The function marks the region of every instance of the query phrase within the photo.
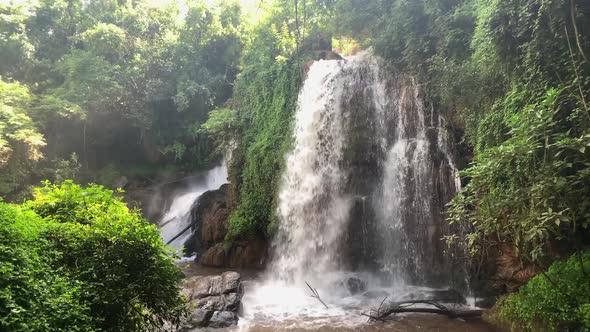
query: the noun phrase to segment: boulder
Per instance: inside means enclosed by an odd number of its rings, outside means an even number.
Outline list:
[[[215,328],[219,328],[228,327],[237,324],[238,318],[235,312],[228,311],[215,311],[209,321],[208,326]]]
[[[219,311],[232,311],[236,312],[238,311],[241,299],[241,295],[237,293],[230,293],[221,295],[205,297],[206,298],[195,299],[193,302],[197,308],[206,310]]]
[[[193,303],[195,304],[197,308],[210,311],[218,311],[223,310],[225,309],[225,305],[224,298],[221,296],[209,296],[207,297],[195,299]]]
[[[224,240],[228,230],[228,222],[230,211],[231,190],[229,185],[225,184],[218,189],[206,192],[202,194],[192,209],[191,214],[192,219],[195,223],[192,234],[184,244],[185,254],[189,255],[196,252],[199,256],[199,264],[210,267],[254,268],[261,269],[265,266],[267,255],[267,242],[261,238],[257,238],[236,242],[229,249],[225,249]]]
[[[199,198],[191,210],[191,218],[195,223],[192,234],[184,244],[185,248],[185,254],[189,255],[194,252],[201,253],[212,247],[217,243],[223,242],[228,228],[228,219],[230,212],[227,202],[227,198],[229,190],[229,186],[225,184],[218,189],[205,192]]]
[[[222,280],[223,280],[221,276],[210,276],[206,277],[203,277],[195,281],[192,286],[192,298],[199,299],[210,296],[221,295],[222,285]]]
[[[228,294],[224,294],[223,296],[224,306],[224,310],[228,311],[237,312],[238,312],[240,307],[241,301],[241,294],[237,293],[232,293]]]
[[[186,321],[181,325],[184,327],[190,329],[194,327],[200,327],[207,326],[213,314],[213,310],[207,310],[198,308],[191,311],[188,316]]]
[[[194,211],[195,215],[198,215],[202,221],[201,230],[201,240],[207,243],[211,244],[223,241],[227,232],[228,226],[228,219],[230,212],[227,207],[226,200],[228,185],[223,185],[220,189],[204,193],[200,199],[199,204]]]
[[[221,290],[223,294],[226,294],[234,292],[235,293],[239,292],[240,284],[240,277],[241,277],[239,273],[231,271],[228,271],[221,274],[222,281]]]
[[[344,285],[351,295],[355,295],[362,292],[366,290],[366,282],[356,277],[349,277],[344,281]]]
[[[182,291],[189,301],[189,306],[193,309],[186,318],[182,322],[180,331],[195,331],[192,329],[203,327],[209,327],[216,328],[227,327],[236,324],[238,319],[237,313],[240,308],[241,299],[243,290],[241,284],[241,278],[239,273],[229,271],[216,276],[196,276],[186,280]]]

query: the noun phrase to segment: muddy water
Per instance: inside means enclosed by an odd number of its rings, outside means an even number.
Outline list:
[[[390,331],[391,332],[461,332],[492,332],[497,331],[481,320],[470,321],[454,320],[449,319],[443,316],[420,314],[413,314],[396,317],[394,321],[370,323],[365,323],[352,327],[337,327],[331,326],[329,322],[320,323],[313,327],[299,327],[299,322],[284,322],[271,324],[250,322],[248,326],[241,324],[237,329],[238,331],[259,332],[272,332],[287,331],[291,332],[306,331],[331,332],[357,332],[361,331],[372,332]]]
[[[340,300],[336,303],[331,294],[323,295],[331,308],[327,310],[315,299],[310,298],[308,293],[303,293],[297,289],[277,287],[261,287],[264,276],[262,271],[256,270],[237,270],[242,276],[245,292],[240,320],[237,326],[226,329],[218,329],[213,331],[258,332],[297,332],[301,331],[338,332],[357,332],[361,331],[374,332],[387,331],[398,332],[492,332],[499,331],[480,319],[463,320],[459,319],[450,319],[445,316],[429,314],[399,314],[391,317],[391,321],[383,322],[369,322],[367,317],[362,313],[368,313],[370,309],[378,307],[379,300],[360,302],[350,298],[348,302]],[[198,275],[218,275],[228,269],[210,268],[191,263],[182,263],[181,267],[187,278]],[[301,298],[302,293],[305,298]]]

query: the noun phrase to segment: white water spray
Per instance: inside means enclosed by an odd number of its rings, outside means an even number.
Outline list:
[[[227,182],[227,171],[225,163],[201,174],[198,174],[187,179],[188,188],[182,190],[175,195],[170,207],[161,219],[158,224],[161,236],[166,243],[191,224],[191,210],[201,195],[207,191],[211,190],[215,190]],[[192,234],[189,230],[170,243],[173,248],[179,250],[185,242]]]

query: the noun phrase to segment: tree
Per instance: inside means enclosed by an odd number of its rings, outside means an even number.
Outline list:
[[[29,174],[33,165],[41,159],[43,156],[41,149],[46,145],[43,135],[38,132],[37,127],[30,116],[33,97],[27,88],[17,83],[9,83],[0,79],[0,170],[3,174],[0,177],[0,192],[5,193],[9,192],[18,187]]]

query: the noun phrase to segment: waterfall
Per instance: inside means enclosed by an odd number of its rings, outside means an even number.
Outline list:
[[[246,292],[243,301],[244,321],[271,328],[276,321],[303,327],[309,323],[311,327],[348,325],[357,326],[366,322],[356,311],[379,306],[385,295],[390,299],[424,298],[435,287],[449,287],[455,277],[463,281],[463,274],[454,276],[458,267],[450,262],[441,238],[453,231],[444,220],[444,207],[460,187],[443,118],[434,108],[425,107],[415,80],[386,67],[380,59],[366,53],[341,60],[319,61],[312,64],[300,92],[295,117],[293,150],[286,156],[286,166],[279,189],[277,210],[279,226],[272,248],[273,255],[264,279]],[[329,307],[325,308],[311,297],[306,282],[316,288]]]
[[[224,162],[219,166],[215,167],[208,171],[191,176],[179,182],[183,188],[175,194],[169,208],[158,223],[160,230],[160,234],[164,242],[168,242],[191,224],[191,210],[201,195],[207,191],[217,189],[227,182],[227,170]],[[187,231],[171,242],[171,246],[176,249],[181,249],[182,246],[191,235],[191,231]]]
[[[450,275],[449,262],[445,255],[441,237],[450,231],[444,220],[444,206],[458,189],[457,176],[442,116],[433,109],[424,106],[417,84],[412,78],[398,74],[384,66],[378,58],[363,54],[338,61],[318,61],[312,65],[299,95],[294,134],[294,149],[286,158],[286,169],[279,192],[278,214],[280,222],[270,274],[280,279],[295,281],[325,279],[322,275],[345,270],[376,272],[391,282],[426,285],[437,285]]]
[[[320,66],[314,65],[300,93],[298,109],[296,114],[295,143],[294,151],[287,157],[287,169],[284,175],[279,195],[278,215],[281,220],[276,260],[271,267],[280,278],[289,278],[296,280],[337,269],[338,265],[336,261],[339,240],[347,223],[351,202],[351,198],[343,190],[345,179],[347,175],[341,165],[344,141],[344,115],[338,102],[341,95],[339,83],[342,67],[339,61],[327,61]]]

